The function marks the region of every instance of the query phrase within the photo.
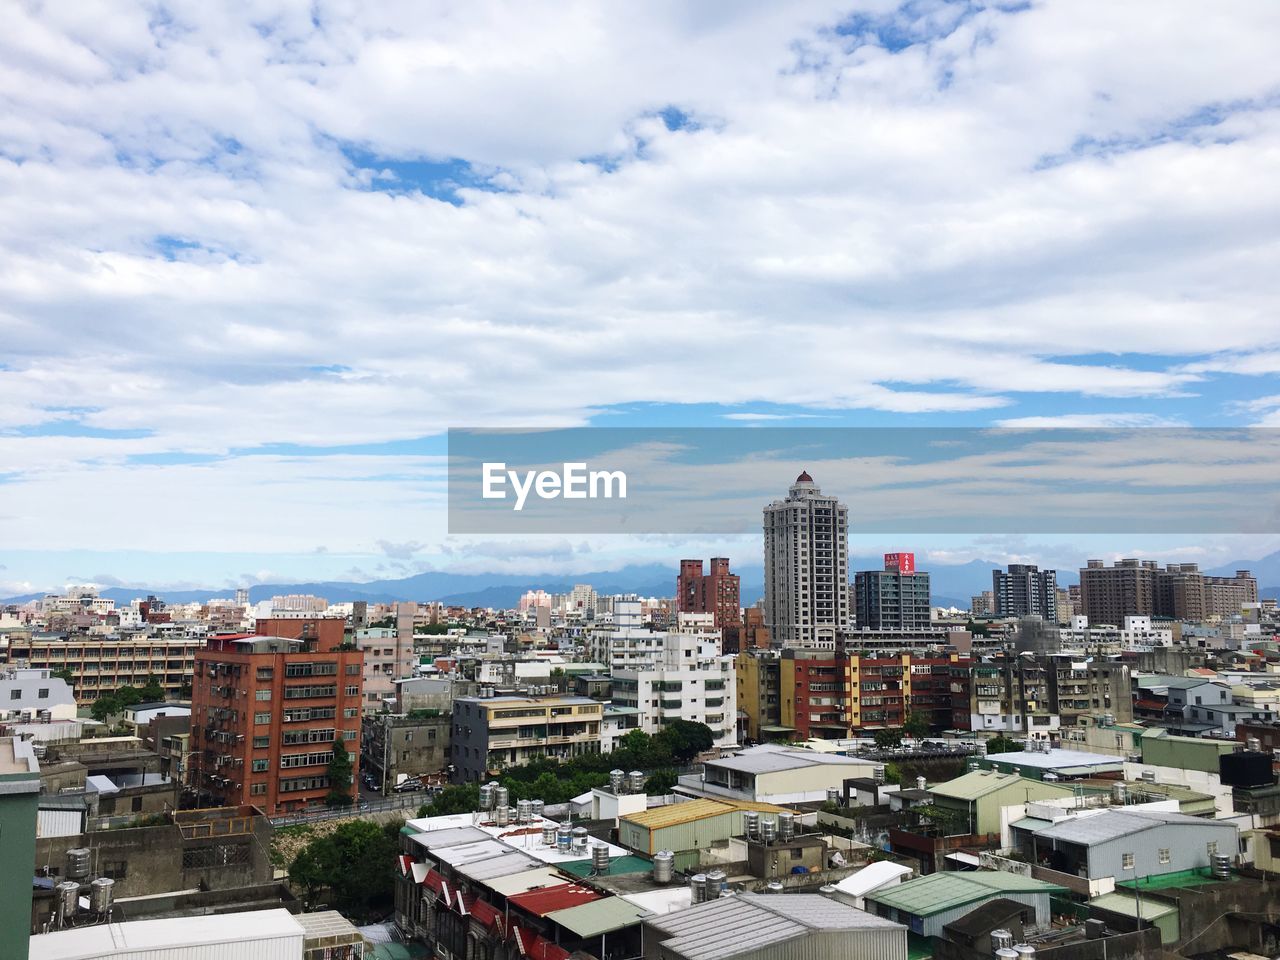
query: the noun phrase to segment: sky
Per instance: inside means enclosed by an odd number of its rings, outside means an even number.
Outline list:
[[[451,427],[628,426],[1280,426],[1280,177],[1280,5],[1264,0],[1210,5],[1172,0],[1013,2],[538,2],[39,3],[8,0],[0,59],[0,595],[82,581],[224,585],[284,579],[391,576],[432,568],[566,572],[733,547],[751,558],[758,540],[593,537],[507,540],[449,535],[445,522],[444,431]],[[1236,561],[1280,548],[1277,537],[945,539],[910,544],[943,558],[1020,559],[1020,550]]]

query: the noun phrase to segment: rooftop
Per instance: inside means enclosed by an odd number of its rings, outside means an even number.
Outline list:
[[[1173,812],[1167,812],[1109,809],[1095,815],[1070,818],[1056,823],[1037,832],[1037,837],[1084,845],[1097,844],[1127,836],[1163,825],[1190,826],[1201,828],[1234,828],[1233,824],[1223,823]]]
[[[284,908],[219,915],[193,916],[92,925],[33,936],[30,940],[29,960],[98,960],[103,956],[123,955],[141,956],[152,951],[207,947],[211,945],[270,940],[290,940],[296,942],[297,952],[301,956],[304,934],[303,926]]]
[[[990,770],[970,771],[955,779],[929,787],[930,792],[935,795],[962,800],[975,800],[1026,780],[1013,773],[1001,773]],[[1059,786],[1063,796],[1071,794],[1071,788],[1065,786],[1040,783],[1040,787]]]
[[[752,773],[767,773],[825,764],[848,766],[872,766],[870,761],[837,754],[820,753],[802,748],[791,748],[770,744],[764,744],[749,748],[729,757],[708,761],[707,766]]]
[[[711,799],[697,799],[689,801],[650,808],[640,812],[622,815],[621,819],[651,830],[660,829],[745,810],[773,813],[785,812],[783,808],[763,803],[739,802]]]
[[[929,916],[964,905],[987,900],[1008,893],[1064,893],[1066,888],[1028,877],[1001,871],[972,871],[935,873],[867,894],[867,899],[916,916]]]
[[[1037,769],[1056,769],[1097,766],[1112,766],[1118,768],[1123,766],[1123,758],[1059,748],[1053,748],[1046,752],[1031,751],[990,754],[985,758],[989,761]]]
[[[634,925],[648,915],[647,911],[620,897],[608,897],[548,913],[546,917],[582,938],[594,937]]]

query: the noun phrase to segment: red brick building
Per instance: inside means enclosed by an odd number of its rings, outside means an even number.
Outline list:
[[[740,577],[730,572],[729,558],[711,558],[709,572],[705,572],[702,560],[682,560],[677,581],[676,600],[676,612],[699,613],[711,613],[714,618],[714,626],[722,631],[724,638],[724,653],[737,653],[742,622],[740,600]]]
[[[353,796],[358,782],[363,652],[343,649],[344,623],[341,619],[293,618],[258,621],[258,635],[214,637],[197,655],[192,690],[191,784],[202,806],[252,804],[272,815],[323,804],[330,791],[328,769],[337,739],[351,756]]]

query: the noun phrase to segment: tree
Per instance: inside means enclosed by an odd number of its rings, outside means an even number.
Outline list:
[[[1016,752],[1022,752],[1024,748],[1020,743],[1003,735],[999,735],[987,741],[987,754],[994,754]]]
[[[105,723],[109,717],[120,713],[123,707],[117,695],[112,693],[105,693],[99,695],[93,702],[90,708],[90,713],[93,719]]]
[[[131,685],[126,685],[119,688],[115,691],[115,698],[123,709],[144,702],[143,691]]]
[[[647,780],[645,786],[646,795],[654,796],[663,796],[671,792],[678,781],[676,770],[667,768],[655,771]]]
[[[418,812],[418,817],[425,817],[474,812],[479,807],[479,788],[477,784],[448,785],[429,802],[423,805]]]
[[[329,793],[326,799],[326,804],[331,807],[348,806],[353,802],[352,792],[353,766],[351,758],[340,738],[336,738],[333,743],[333,756],[328,765]]]
[[[687,762],[699,754],[712,748],[715,742],[715,737],[710,727],[705,724],[681,719],[676,719],[665,725],[654,739],[668,744],[672,754],[677,760]]]
[[[141,702],[155,702],[164,701],[166,697],[166,691],[155,675],[148,675],[146,683],[140,691]]]
[[[301,851],[290,866],[290,881],[305,890],[309,899],[314,900],[322,890],[332,891],[334,908],[363,921],[375,920],[392,904],[394,893],[394,875],[392,867],[397,849],[397,838],[404,821],[395,821],[382,825],[362,820],[351,820],[343,823],[328,835],[314,839]]]
[[[67,666],[50,672],[52,677],[62,679],[70,686],[74,686],[74,680],[71,671]]]
[[[918,739],[926,736],[929,732],[930,726],[926,717],[918,712],[912,711],[907,714],[902,728],[904,732],[908,736],[914,739]]]
[[[885,750],[895,749],[901,746],[903,730],[895,728],[884,728],[874,732],[874,740],[876,747]]]

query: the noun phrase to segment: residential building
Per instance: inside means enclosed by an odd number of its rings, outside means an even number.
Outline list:
[[[1009,564],[1007,571],[994,570],[992,574],[993,585],[994,611],[995,615],[1018,617],[1037,616],[1053,624],[1058,620],[1056,570],[1039,570],[1038,566],[1029,564]]]
[[[0,738],[0,956],[14,960],[27,960],[32,896],[32,868],[35,861],[37,802],[41,788],[39,764],[30,743],[11,737]]]
[[[884,570],[858,571],[854,578],[854,613],[857,627],[866,629],[915,631],[928,629],[931,624],[931,611],[929,573],[915,570],[915,557],[913,553],[893,553],[884,555]]]
[[[1124,771],[1124,758],[1105,754],[1095,754],[1080,750],[1051,747],[1048,741],[1040,741],[1028,750],[986,755],[977,761],[981,768],[1019,775],[1027,779],[1049,781],[1077,780],[1094,777],[1107,778],[1122,775]]]
[[[1028,655],[987,658],[972,663],[969,691],[969,730],[1043,738],[1051,736],[1059,730],[1061,721],[1052,699],[1048,668],[1045,661]]]
[[[1259,603],[1257,581],[1250,570],[1236,570],[1234,577],[1225,577],[1204,575],[1203,579],[1205,595],[1204,604],[1205,615],[1209,618],[1227,618],[1240,616],[1245,608]]]
[[[775,501],[764,509],[765,619],[775,645],[783,647],[823,647],[834,650],[837,632],[848,627],[850,616],[848,597],[847,507],[834,496],[824,496],[809,474],[803,471],[789,490],[786,499]]]
[[[639,709],[639,727],[649,734],[657,734],[666,723],[679,719],[705,724],[713,730],[717,746],[728,747],[737,744],[736,676],[733,656],[718,654],[716,644],[697,633],[656,633],[648,635],[652,642],[645,657],[628,657],[629,666],[619,669],[616,650],[611,699],[616,705]]]
[[[848,736],[849,716],[847,705],[848,675],[846,658],[833,650],[790,647],[782,651],[779,683],[780,705],[779,717],[781,726],[795,731],[795,739],[840,739]]]
[[[765,622],[763,609],[757,606],[743,609],[743,621],[740,633],[739,650],[747,650],[768,648],[772,646],[770,632]]]
[[[699,864],[697,853],[711,848],[713,844],[744,836],[743,816],[748,810],[775,817],[785,809],[768,803],[753,803],[723,799],[704,798],[621,814],[618,824],[618,842],[629,849],[649,857],[665,849],[676,854],[675,868],[679,870]]]
[[[773,651],[741,651],[734,659],[739,721],[739,740],[756,742],[790,734],[792,730],[781,725],[781,660]]]
[[[904,960],[908,957],[907,927],[818,894],[796,894],[780,897],[741,892],[737,896],[704,902],[683,910],[644,919],[644,960],[730,960],[794,960],[798,957],[848,957]],[[750,932],[750,936],[733,936],[733,931]]]
[[[1060,872],[1093,880],[1106,878],[1144,880],[1164,874],[1209,868],[1214,855],[1223,854],[1235,859],[1238,853],[1238,828],[1232,823],[1171,812],[1125,808],[1107,810],[1092,816],[1067,818],[1035,831],[1031,842],[1033,862]]]
[[[952,780],[930,786],[928,791],[934,804],[953,813],[958,821],[962,821],[968,834],[984,836],[1001,833],[1001,809],[1006,806],[1040,800],[1074,796],[1073,788],[1064,784],[1025,778],[1018,775],[990,770],[977,770],[968,772]]]
[[[1157,562],[1130,558],[1118,561],[1109,568],[1102,560],[1090,560],[1080,572],[1082,611],[1092,623],[1116,624],[1128,615],[1149,616],[1193,622],[1241,615],[1243,606],[1257,603],[1257,581],[1248,570],[1237,570],[1233,578],[1203,575],[1196,563],[1174,563],[1161,567]]]
[[[358,782],[359,769],[363,652],[344,647],[340,620],[336,630],[324,620],[259,621],[259,627],[297,636],[273,635],[213,640],[197,657],[193,691],[190,782],[204,805],[255,804],[270,815],[302,809],[323,802],[330,791],[328,768],[338,741],[351,756],[353,782]]]
[[[869,761],[834,753],[825,753],[777,744],[760,744],[729,756],[704,762],[702,775],[680,776],[676,792],[689,796],[738,800],[759,803],[788,804],[827,800],[827,790],[843,790],[845,780],[871,775],[875,766]]]
[[[1226,707],[1233,704],[1231,687],[1227,684],[1200,677],[1140,676],[1135,682],[1136,692],[1134,703],[1135,718],[1164,727],[1173,732],[1199,736],[1219,728],[1219,722],[1208,715],[1203,708],[1210,706]]]
[[[713,615],[714,628],[722,631],[741,626],[740,577],[731,572],[729,558],[717,557],[710,560],[709,572],[704,572],[703,562],[699,560],[682,560],[677,580],[676,613],[708,613]]]
[[[53,677],[49,669],[8,667],[0,675],[0,720],[28,720],[55,721],[74,720],[77,715],[77,706],[71,686],[60,677]]]
[[[32,634],[10,638],[9,661],[36,669],[71,672],[76,700],[84,704],[124,686],[144,687],[153,675],[165,689],[167,695],[176,699],[184,694],[193,674],[195,655],[205,644],[204,636],[154,635],[140,633],[107,637]]]
[[[867,909],[879,916],[902,922],[918,937],[942,937],[945,925],[961,918],[980,905],[998,898],[1022,904],[1034,915],[1034,926],[1048,927],[1053,917],[1051,898],[1067,895],[1067,888],[1013,873],[980,870],[969,872],[948,871],[921,877],[868,893],[865,898]]]
[[[365,713],[374,713],[393,708],[396,698],[396,680],[413,676],[416,668],[414,649],[414,623],[416,603],[397,603],[395,607],[395,627],[372,627],[354,631],[354,641],[364,654],[364,671],[363,708]]]
[[[408,778],[443,773],[450,761],[450,733],[452,726],[452,711],[422,710],[406,714],[382,714],[363,717],[361,729],[361,766],[364,772],[375,778],[383,792]]]
[[[1047,659],[1050,700],[1060,718],[1060,725],[1064,728],[1077,725],[1081,717],[1089,715],[1109,716],[1112,723],[1125,723],[1133,720],[1133,703],[1130,668],[1126,663],[1082,658],[1068,653],[1054,654]]]
[[[639,729],[641,722],[641,712],[638,708],[610,703],[605,703],[601,728],[601,753],[612,753],[617,746],[620,739],[633,730]]]
[[[567,696],[546,697],[496,696],[455,698],[453,705],[451,744],[452,780],[457,783],[478,782],[506,766],[518,766],[540,757],[567,757],[600,752],[603,704],[585,697]]]
[[[984,591],[971,597],[970,612],[973,616],[986,616],[995,614],[995,596],[994,591]]]

